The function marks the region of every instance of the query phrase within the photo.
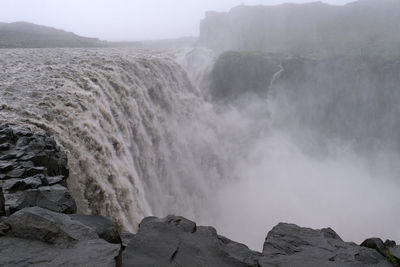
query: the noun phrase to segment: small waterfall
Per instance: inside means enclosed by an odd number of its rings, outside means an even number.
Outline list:
[[[276,96],[276,92],[274,87],[276,83],[279,79],[285,70],[281,64],[279,64],[279,70],[273,75],[269,85],[268,88],[268,95],[271,95],[269,96],[274,97],[275,94]]]

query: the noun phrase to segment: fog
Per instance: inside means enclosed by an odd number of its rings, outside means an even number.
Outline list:
[[[135,0],[131,1],[125,0],[37,0],[1,0],[0,22],[6,22],[25,21],[58,28],[73,32],[82,36],[95,37],[105,40],[116,41],[127,41],[174,38],[185,36],[199,36],[199,23],[207,10],[226,11],[233,7],[241,4],[250,5],[272,5],[287,2],[282,0],[220,0],[216,1],[210,0],[199,1],[195,0]],[[337,5],[351,2],[351,0],[327,0],[323,2]],[[310,2],[306,0],[294,0],[290,2],[301,3]]]
[[[393,211],[400,203],[396,193],[398,189],[399,153],[388,150],[374,150],[366,146],[362,152],[356,150],[352,140],[327,138],[322,142],[317,142],[319,133],[307,127],[296,126],[281,116],[287,106],[272,98],[265,102],[257,100],[246,101],[246,109],[231,107],[219,114],[216,124],[223,125],[225,139],[232,144],[242,142],[240,148],[233,149],[233,162],[230,176],[224,185],[218,189],[215,198],[210,196],[215,206],[215,217],[209,220],[222,234],[244,243],[253,249],[260,250],[267,232],[274,226],[280,222],[294,223],[303,226],[320,229],[328,226],[333,228],[344,240],[360,243],[368,236],[378,236],[384,239],[400,239],[397,221],[400,217]],[[292,123],[300,118],[294,113],[290,112]],[[241,136],[230,140],[232,131]]]
[[[260,251],[267,232],[280,221],[316,228],[331,227],[346,241],[362,242],[367,237],[376,236],[400,241],[399,218],[396,208],[400,203],[397,193],[399,187],[400,133],[399,61],[386,58],[379,53],[394,44],[397,53],[398,44],[380,31],[388,25],[366,19],[378,34],[369,37],[363,14],[341,24],[322,19],[323,25],[311,25],[322,14],[309,18],[304,12],[305,22],[293,31],[298,34],[286,39],[287,32],[277,27],[265,34],[262,27],[231,27],[233,34],[220,30],[230,38],[215,38],[213,19],[205,30],[204,44],[214,41],[228,44],[220,49],[198,47],[161,56],[148,51],[126,63],[130,51],[117,48],[104,51],[104,58],[89,49],[57,54],[61,70],[71,62],[66,55],[75,60],[73,80],[85,80],[90,72],[98,76],[74,87],[78,93],[91,87],[114,94],[113,102],[99,94],[96,101],[83,102],[94,115],[86,120],[92,127],[87,133],[94,140],[109,140],[95,142],[100,148],[108,146],[112,152],[117,143],[127,154],[113,159],[98,152],[103,158],[90,160],[84,169],[95,174],[88,184],[99,182],[99,191],[108,192],[100,202],[97,198],[98,190],[80,197],[79,202],[92,204],[83,212],[107,215],[121,220],[126,229],[133,230],[145,215],[165,216],[172,213],[193,219],[199,224],[215,226],[219,233]],[[137,1],[73,0],[2,0],[0,22],[26,21],[72,31],[80,35],[116,41],[150,40],[199,35],[199,24],[207,10],[226,11],[237,5],[273,5],[285,2],[281,0],[216,1],[158,0]],[[261,84],[262,94],[249,86],[237,90],[241,95],[230,95],[220,88],[212,88],[212,70],[218,53],[224,50],[246,50],[252,45],[262,48],[254,54],[241,51],[220,73],[226,81],[236,80],[231,68],[244,65],[250,76],[238,76],[246,84]],[[79,175],[80,155],[75,153],[73,177],[78,185],[83,184]],[[304,57],[273,57],[262,53],[271,51],[285,53],[296,51]],[[85,55],[87,62],[98,60],[95,64],[87,64],[88,72],[82,72],[81,53]],[[254,82],[254,73],[266,66],[267,70],[259,75],[269,79]],[[79,145],[74,148],[91,159],[93,149],[89,144],[86,152]],[[104,185],[101,176],[109,171],[114,183]],[[43,65],[47,64],[47,50],[38,52]],[[107,56],[112,68],[98,70]],[[324,3],[342,5],[352,1],[330,0]],[[67,90],[58,88],[64,102],[68,102]],[[222,90],[219,100],[209,92],[213,89]],[[295,49],[283,42],[298,39],[300,45],[293,42]],[[103,103],[105,111],[98,116],[98,103]],[[289,20],[278,15],[276,21],[291,24]],[[260,51],[272,43],[271,47],[283,50]],[[276,28],[275,44],[268,39]],[[88,115],[76,105],[76,114]],[[58,127],[64,123],[64,116],[59,116]],[[104,214],[107,204],[114,213]],[[139,134],[131,136],[138,128],[144,130]],[[72,144],[82,141],[78,134]],[[367,39],[369,46],[360,48]],[[300,30],[312,32],[309,37]],[[84,185],[78,190],[90,191]],[[32,55],[23,55],[25,62]],[[111,125],[103,128],[104,120]],[[135,97],[125,97],[133,91]],[[95,170],[98,163],[104,169]],[[119,142],[111,142],[116,135]],[[117,209],[122,202],[125,209]],[[129,191],[120,194],[121,188]],[[135,190],[137,182],[141,190]],[[360,32],[358,23],[364,27]],[[122,199],[110,201],[117,196]]]

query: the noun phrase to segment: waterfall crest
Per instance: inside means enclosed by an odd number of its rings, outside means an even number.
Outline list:
[[[109,49],[88,50],[76,49],[31,49],[27,50],[6,50],[0,56],[0,60],[5,67],[1,88],[2,96],[0,100],[0,119],[41,129],[52,134],[68,153],[70,172],[69,185],[77,201],[79,212],[85,213],[100,214],[117,220],[119,224],[128,230],[133,230],[145,215],[157,215],[162,216],[168,213],[178,213],[196,217],[194,206],[199,200],[205,198],[204,191],[208,190],[201,179],[194,177],[200,170],[191,149],[189,130],[179,126],[185,121],[190,121],[194,110],[203,106],[202,99],[190,83],[184,71],[167,55],[126,50],[122,52]],[[215,163],[200,163],[201,164],[218,165]],[[209,167],[209,172],[216,172]]]

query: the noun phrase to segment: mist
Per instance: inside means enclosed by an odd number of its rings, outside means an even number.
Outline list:
[[[310,134],[309,129],[298,127],[288,129],[272,126],[275,122],[269,120],[274,116],[273,112],[283,112],[277,107],[277,111],[260,112],[260,104],[247,103],[253,111],[238,118],[235,112],[221,115],[224,122],[229,121],[236,127],[227,128],[229,132],[242,131],[242,138],[251,141],[244,144],[233,160],[231,175],[235,178],[226,183],[218,190],[212,202],[216,203],[217,209],[215,216],[211,221],[225,235],[249,245],[252,249],[260,250],[264,241],[262,233],[267,231],[280,222],[288,222],[315,228],[332,227],[343,238],[348,241],[361,242],[368,236],[399,239],[400,235],[397,225],[398,216],[394,214],[393,208],[400,204],[396,192],[399,185],[397,178],[399,157],[398,153],[386,150],[357,152],[352,143],[342,140],[329,140],[327,144],[318,142],[310,136],[305,137],[303,130]],[[270,123],[262,128],[259,124],[262,118]],[[251,127],[260,131],[256,133],[247,130]],[[225,139],[230,134],[224,134]]]
[[[0,179],[26,179],[36,162],[20,162],[20,155],[13,150],[38,132],[43,133],[41,138],[54,141],[57,153],[65,155],[63,179],[54,179],[74,206],[71,213],[104,216],[112,222],[120,242],[119,230],[132,239],[160,228],[168,237],[166,243],[169,264],[188,251],[179,249],[186,236],[170,249],[170,231],[207,241],[207,252],[214,250],[218,243],[218,255],[231,255],[232,247],[255,257],[258,265],[266,258],[278,261],[304,251],[296,249],[304,244],[313,253],[314,240],[295,243],[293,251],[279,252],[274,242],[293,245],[284,233],[266,240],[267,233],[282,221],[316,229],[331,227],[341,238],[314,229],[315,239],[323,238],[318,248],[328,251],[323,260],[363,264],[359,251],[371,253],[366,259],[387,261],[389,244],[384,252],[360,245],[368,237],[400,241],[398,198],[400,164],[400,38],[398,34],[400,3],[396,0],[323,1],[319,2],[274,0],[220,1],[151,0],[147,1],[3,0],[0,12],[0,82],[0,125],[11,141],[0,147]],[[5,185],[4,216],[11,216],[25,208],[14,201],[28,191],[53,185],[38,180],[15,191]],[[216,227],[218,234],[246,245],[235,244],[216,234],[212,228],[197,228],[193,222],[169,215],[182,216],[201,225]],[[21,141],[17,141],[18,126],[26,130]],[[52,29],[41,25],[62,29],[73,33]],[[32,23],[7,23],[25,20]],[[24,202],[28,207],[41,205]]]
[[[59,0],[55,1],[49,0],[1,0],[0,22],[8,22],[25,21],[66,30],[76,33],[82,36],[94,37],[110,41],[127,41],[150,40],[177,38],[184,36],[199,36],[199,22],[207,10],[226,11],[233,7],[241,4],[252,5],[273,5],[285,2],[281,0],[249,0],[245,1],[235,0],[224,0],[220,1],[172,0],[165,1],[159,0],[134,1],[120,0],[115,1],[107,0],[88,0],[84,1],[74,0]],[[334,4],[346,4],[351,0],[331,0],[323,2]],[[310,1],[304,0],[294,0],[290,2],[303,3]]]

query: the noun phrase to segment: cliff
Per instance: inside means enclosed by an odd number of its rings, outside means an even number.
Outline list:
[[[239,101],[243,96],[252,95],[266,99],[272,99],[282,107],[279,115],[287,121],[296,131],[305,126],[318,135],[314,138],[324,137],[339,138],[343,140],[350,140],[356,148],[371,149],[388,149],[392,151],[399,151],[400,147],[397,134],[400,129],[400,125],[397,119],[400,114],[398,93],[400,58],[394,57],[390,59],[380,56],[360,55],[327,57],[322,59],[255,52],[226,52],[219,56],[210,74],[211,79],[210,94],[213,100],[219,102],[226,102]]]
[[[333,6],[319,2],[304,4],[285,4],[274,6],[238,6],[226,13],[208,12],[201,23],[199,44],[219,51],[234,50],[258,50],[272,52],[281,52],[311,54],[323,54],[335,51],[347,50],[351,51],[362,49],[385,51],[389,50],[398,51],[397,47],[400,42],[398,32],[400,21],[398,15],[400,11],[400,2],[393,0],[361,0],[342,6]]]

